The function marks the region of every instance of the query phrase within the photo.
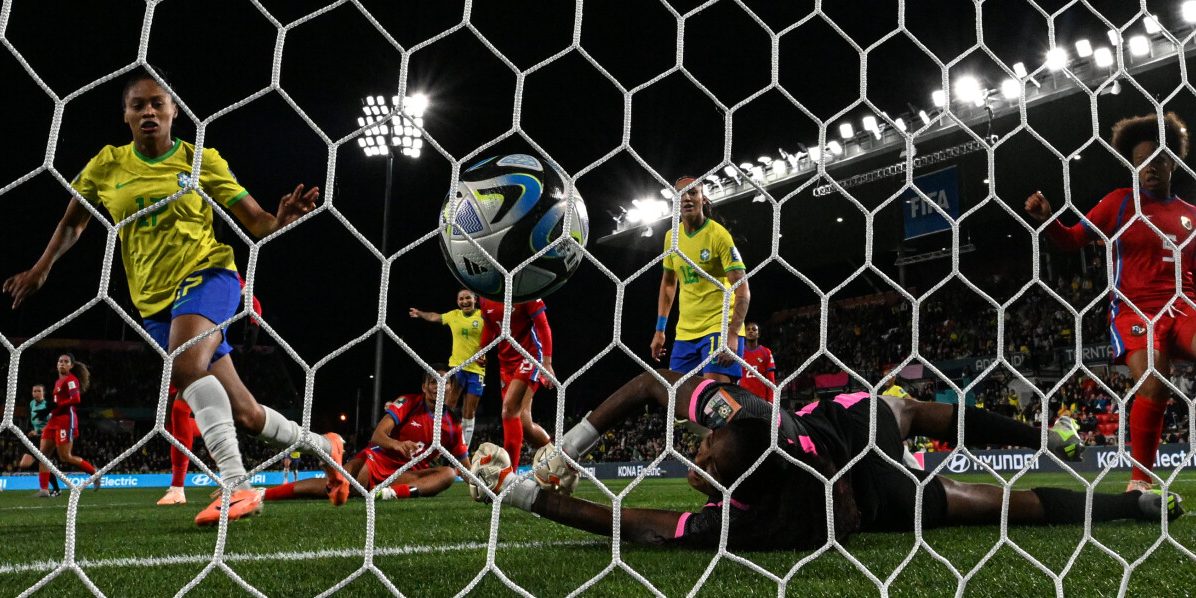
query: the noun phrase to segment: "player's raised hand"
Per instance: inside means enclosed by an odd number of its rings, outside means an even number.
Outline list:
[[[40,289],[44,284],[48,276],[48,271],[36,267],[10,277],[4,281],[2,289],[6,293],[13,297],[12,309],[18,308],[26,298]]]
[[[417,308],[411,307],[409,310],[409,317],[414,318],[421,318],[421,312]]]
[[[1033,219],[1040,222],[1044,221],[1051,216],[1052,210],[1049,202],[1041,191],[1036,191],[1027,198],[1025,202],[1024,209]]]
[[[302,216],[315,209],[320,192],[318,187],[314,186],[306,190],[304,184],[298,184],[294,191],[281,198],[276,216],[277,228],[282,228]]]
[[[650,355],[655,361],[659,362],[666,353],[665,344],[666,339],[664,331],[656,331],[651,342],[650,349]]]

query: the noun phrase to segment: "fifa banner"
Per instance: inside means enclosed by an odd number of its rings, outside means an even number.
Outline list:
[[[915,458],[929,471],[947,461],[941,472],[948,474],[979,473],[987,471],[980,462],[998,473],[1012,473],[1024,469],[1030,472],[1046,472],[1053,473],[1064,472],[1063,468],[1050,457],[1035,457],[1035,451],[1023,449],[1008,450],[984,450],[972,451],[980,463],[963,455],[943,452],[925,453],[915,453]],[[1128,452],[1119,455],[1115,446],[1088,447],[1083,456],[1082,462],[1068,463],[1076,472],[1100,472],[1107,467],[1113,471],[1130,471],[1131,464]],[[1156,457],[1156,470],[1171,470],[1183,464],[1191,466],[1187,444],[1161,444]]]
[[[902,193],[897,202],[903,207],[905,240],[951,229],[949,222],[911,188]],[[953,218],[958,218],[960,211],[960,203],[959,180],[957,167],[952,166],[913,178],[914,185],[932,201]]]
[[[105,489],[114,488],[166,488],[170,486],[171,473],[152,473],[150,474],[109,474],[102,477],[100,486]],[[8,491],[21,490],[31,490],[35,491],[39,489],[38,478],[36,474],[0,476],[0,490]],[[273,486],[285,483],[281,471],[257,472],[250,482],[256,486]],[[185,479],[185,487],[215,487],[216,483],[205,473],[189,473]],[[80,485],[85,483],[88,476],[72,472],[65,475],[73,484]],[[297,476],[300,480],[324,476],[324,471],[300,471]]]

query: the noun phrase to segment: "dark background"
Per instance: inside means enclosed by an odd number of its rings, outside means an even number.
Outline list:
[[[660,267],[643,268],[660,252],[661,235],[615,243],[596,242],[614,229],[611,216],[634,198],[651,196],[681,173],[705,173],[817,140],[820,119],[827,119],[827,140],[837,138],[838,123],[877,110],[896,115],[931,107],[930,92],[961,74],[975,74],[991,89],[1005,77],[998,62],[1040,67],[1052,36],[1074,56],[1073,42],[1083,36],[1105,46],[1108,24],[1081,5],[1050,18],[1021,0],[990,0],[976,16],[972,4],[955,0],[909,1],[903,18],[908,31],[891,35],[899,20],[896,1],[836,0],[811,17],[812,1],[746,1],[761,22],[727,0],[687,17],[681,36],[675,19],[701,3],[588,1],[580,20],[580,48],[607,71],[598,70],[578,49],[562,53],[575,37],[575,4],[499,0],[476,1],[466,16],[460,3],[441,1],[362,1],[386,36],[353,5],[341,4],[286,31],[280,64],[273,63],[279,28],[246,1],[170,1],[155,7],[146,60],[164,73],[190,117],[176,120],[174,135],[193,141],[196,123],[269,85],[273,68],[294,108],[277,89],[210,122],[204,144],[221,150],[242,182],[268,210],[296,183],[318,184],[338,214],[325,211],[261,248],[255,284],[270,326],[310,365],[362,335],[377,319],[381,262],[362,243],[380,244],[385,159],[365,158],[350,138],[331,161],[329,143],[297,114],[296,106],[333,142],[353,132],[364,95],[425,92],[430,98],[425,131],[434,144],[418,160],[396,159],[389,252],[402,251],[389,275],[388,323],[410,348],[431,362],[448,356],[447,330],[407,317],[407,308],[451,310],[457,286],[431,237],[442,200],[452,186],[451,163],[525,147],[517,134],[478,154],[477,149],[519,128],[569,173],[590,209],[592,255],[628,284],[616,324],[616,284],[588,262],[562,290],[547,298],[557,349],[553,361],[561,379],[574,377],[565,403],[569,412],[583,413],[641,367],[627,353],[647,359]],[[1019,215],[1025,195],[1040,188],[1060,206],[1066,170],[1075,207],[1085,212],[1112,186],[1129,185],[1130,175],[1092,135],[1106,136],[1117,119],[1154,110],[1149,97],[1191,119],[1196,99],[1174,60],[1113,95],[1074,94],[1027,112],[1024,123],[1064,155],[1086,144],[1079,161],[1066,164],[1024,127],[993,152],[993,173],[984,152],[959,160],[964,212],[985,199],[995,179],[993,200],[962,222],[959,242],[978,246],[960,259],[959,273],[977,278],[994,270],[1027,282],[1032,274],[1031,237]],[[70,3],[16,1],[4,35],[47,87],[61,98],[136,60],[145,6],[138,2]],[[68,180],[104,145],[129,143],[119,104],[123,76],[99,84],[67,102],[57,139],[49,139],[55,104],[11,52],[0,52],[7,118],[0,119],[0,188],[38,167],[50,150],[52,167]],[[834,299],[886,290],[902,232],[896,205],[877,211],[871,256],[866,255],[864,213],[843,196],[816,197],[782,187],[771,194],[782,202],[780,254],[826,293],[870,260],[874,267],[836,291]],[[17,312],[0,306],[0,332],[11,340],[32,337],[99,293],[104,254],[104,228],[95,221],[78,245],[59,262],[42,292]],[[818,293],[769,258],[774,203],[745,201],[719,207],[752,273],[751,319],[768,320],[775,311],[816,302]],[[25,269],[36,260],[67,203],[68,193],[53,175],[43,172],[0,195],[0,278]],[[368,338],[328,361],[315,373],[313,413],[317,427],[370,393],[373,342]],[[111,308],[100,304],[52,333],[52,337],[99,339],[136,338]],[[415,390],[419,367],[388,339],[383,396]],[[1142,33],[1135,2],[1093,1],[1109,24]],[[324,2],[263,0],[274,19],[285,25],[327,6]],[[949,259],[909,268],[907,285],[923,291],[952,272]],[[869,210],[900,189],[905,180],[895,178],[851,190]],[[778,42],[778,82],[802,109],[775,88],[744,102],[770,83],[770,39],[762,26],[785,32]],[[1176,2],[1146,2],[1177,37],[1189,34]],[[112,268],[109,294],[133,315],[118,258]],[[950,232],[905,243],[907,254],[952,246]],[[892,153],[870,158],[838,178],[901,160]],[[234,246],[244,272],[249,249],[225,228],[219,236]],[[483,416],[498,414],[496,376],[483,403]],[[993,133],[1006,136],[1020,124],[1018,115],[994,121]],[[961,134],[917,145],[920,153],[968,139]],[[554,395],[542,391],[537,416],[551,418]],[[1190,191],[1192,178],[1179,173],[1175,186],[1181,195]],[[684,43],[683,71],[674,68],[679,41]],[[526,73],[516,113],[517,69]],[[611,79],[634,93],[625,115],[623,93]],[[1066,2],[1038,2],[1049,13]],[[592,357],[606,351],[592,368],[579,372]]]

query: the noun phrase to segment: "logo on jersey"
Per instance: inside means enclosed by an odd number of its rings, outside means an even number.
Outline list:
[[[1193,231],[1193,226],[1192,221],[1189,217],[1185,216],[1180,216],[1180,222],[1184,229],[1188,231]]]
[[[731,247],[730,252],[731,260],[734,262],[741,262],[742,259],[739,253],[735,247]]]
[[[472,327],[476,329],[477,328],[480,326],[480,322],[477,320],[473,320],[471,323]]]
[[[704,248],[699,252],[700,261],[708,261],[711,255],[710,250]]]
[[[179,188],[186,188],[190,182],[190,178],[189,173],[185,172],[179,172],[177,176],[177,182]]]
[[[1132,326],[1130,331],[1133,336],[1141,336],[1146,334],[1146,330],[1144,326],[1136,324]]]
[[[76,384],[74,381],[70,381],[67,383],[68,389],[73,390],[76,388]]]

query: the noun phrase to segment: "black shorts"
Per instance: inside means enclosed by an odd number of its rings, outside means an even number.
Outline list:
[[[919,482],[923,482],[922,515],[922,528],[927,529],[945,525],[947,516],[946,494],[941,481],[924,471],[911,469],[903,465],[904,443],[895,415],[884,399],[877,399],[877,418],[876,445],[849,469],[854,494],[861,517],[862,531],[910,531],[914,529],[914,509]],[[849,454],[855,455],[867,449],[869,430],[870,396],[845,407],[838,397],[834,402],[843,407],[840,412],[847,417],[836,417],[836,426],[849,448]],[[900,465],[894,465],[877,454],[878,450]]]

